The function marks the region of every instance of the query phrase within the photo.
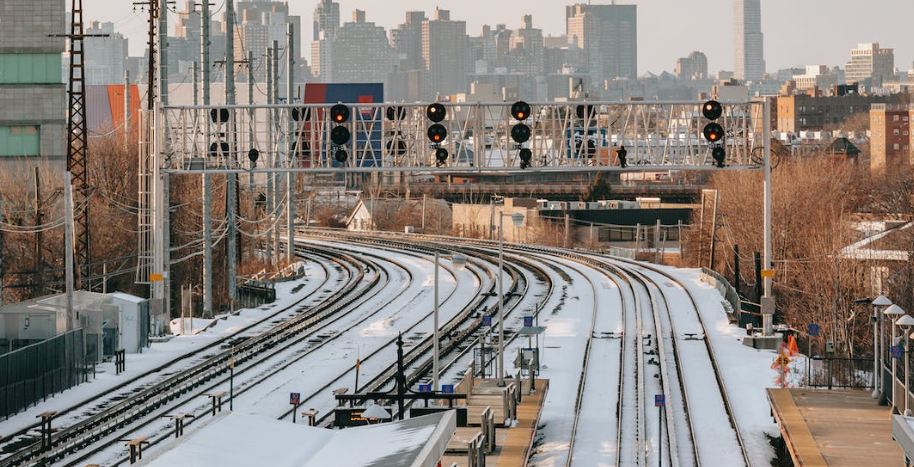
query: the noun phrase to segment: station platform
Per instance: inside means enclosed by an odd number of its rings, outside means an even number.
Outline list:
[[[864,390],[768,389],[767,393],[773,416],[778,424],[795,466],[800,467],[821,467],[900,466],[904,465],[903,453],[892,437],[892,424],[890,408],[877,405],[878,401],[872,397],[870,391]]]
[[[516,420],[507,419],[501,402],[507,388],[497,386],[495,379],[471,379],[460,384],[468,394],[467,407],[470,426],[457,428],[441,461],[442,467],[450,467],[454,465],[461,467],[474,467],[479,464],[471,462],[465,446],[482,431],[474,422],[483,411],[490,407],[495,423],[495,446],[493,450],[486,450],[485,459],[485,467],[524,467],[530,455],[538,422],[549,385],[549,379],[536,379],[534,394],[529,393],[529,380],[521,381],[519,385],[521,400],[516,406]],[[509,383],[517,381],[508,379]]]

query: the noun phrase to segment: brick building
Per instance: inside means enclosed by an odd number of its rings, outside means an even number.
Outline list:
[[[871,96],[852,93],[844,95],[814,96],[807,94],[799,94],[788,96],[778,96],[777,101],[777,130],[781,132],[794,132],[820,130],[830,125],[843,123],[846,119],[856,114],[869,111],[873,104],[892,102],[899,102],[899,98],[891,96]]]
[[[911,164],[914,160],[914,133],[909,125],[914,119],[914,106],[909,106],[893,104],[874,104],[870,111],[870,168],[876,172],[882,172],[888,167],[906,163]]]

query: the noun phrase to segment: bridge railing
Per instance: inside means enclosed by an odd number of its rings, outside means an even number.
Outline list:
[[[510,103],[442,103],[447,115],[441,122],[448,135],[439,145],[449,154],[440,162],[426,132],[433,123],[426,116],[426,104],[378,103],[349,103],[350,116],[342,122],[331,121],[330,104],[308,104],[164,107],[158,120],[163,141],[164,169],[179,172],[275,169],[305,171],[323,171],[344,168],[356,171],[395,170],[502,170],[519,168],[521,148],[531,150],[531,169],[606,169],[619,165],[615,148],[625,145],[631,170],[661,167],[709,168],[713,162],[710,148],[701,133],[707,121],[701,114],[699,102],[576,102],[531,104],[531,116],[519,122],[510,115]],[[727,164],[733,166],[758,166],[761,162],[763,102],[725,104],[720,122],[726,133]],[[520,146],[511,137],[513,127],[525,123],[531,130],[530,139]],[[344,144],[335,144],[330,136],[337,126],[347,129],[351,138]]]

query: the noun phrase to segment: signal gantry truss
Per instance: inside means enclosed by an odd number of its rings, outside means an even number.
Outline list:
[[[510,103],[439,103],[435,105],[395,103],[343,103],[349,112],[345,122],[332,118],[331,104],[204,106],[165,106],[160,111],[160,169],[170,172],[235,172],[298,171],[302,172],[351,171],[495,172],[521,170],[546,171],[621,170],[618,154],[621,147],[629,170],[700,170],[716,168],[714,148],[725,149],[724,165],[731,168],[759,168],[764,162],[760,155],[765,144],[765,101],[722,103],[721,116],[714,121],[723,128],[723,140],[712,144],[702,134],[709,121],[703,113],[702,102],[573,102],[528,104],[530,114],[518,121]],[[430,120],[428,111],[444,109],[445,118]],[[526,125],[530,131],[529,137],[518,139],[517,128]],[[349,138],[340,138],[341,127],[347,129]]]

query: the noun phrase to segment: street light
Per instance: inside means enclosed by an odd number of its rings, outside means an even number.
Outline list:
[[[433,360],[433,365],[432,386],[433,390],[437,390],[438,386],[439,364],[439,286],[439,259],[441,256],[436,249],[434,264],[434,303]],[[448,256],[443,256],[450,259],[455,270],[462,270],[466,265],[467,261],[466,257],[458,253]]]
[[[904,385],[904,412],[905,416],[910,416],[910,412],[908,407],[909,375],[909,348],[910,336],[909,334],[912,326],[914,326],[914,318],[906,314],[896,321],[896,324],[902,327],[904,332],[904,369],[905,380]]]
[[[382,420],[391,418],[391,414],[385,409],[379,405],[373,405],[362,412],[362,417],[366,419],[366,423],[370,425],[370,419],[376,419],[380,423]]]
[[[897,345],[896,338],[896,320],[901,316],[905,315],[905,312],[899,307],[893,304],[886,309],[883,313],[892,323],[892,334],[891,345],[893,346]],[[893,407],[897,407],[896,389],[897,385],[896,378],[896,359],[891,357],[892,365],[892,391],[891,391]]]
[[[504,317],[503,270],[504,237],[503,232],[503,221],[505,217],[510,217],[515,227],[520,227],[523,223],[524,219],[524,215],[520,213],[509,213],[499,212],[499,264],[498,287],[498,311],[499,331],[498,354],[498,380],[497,384],[501,387],[505,386],[504,375],[505,377],[504,360]]]
[[[879,398],[884,390],[881,385],[882,354],[881,356],[882,345],[881,338],[882,334],[880,331],[881,327],[882,315],[879,308],[884,308],[893,304],[885,295],[880,295],[872,301],[873,310],[874,336],[874,385],[873,398]]]

